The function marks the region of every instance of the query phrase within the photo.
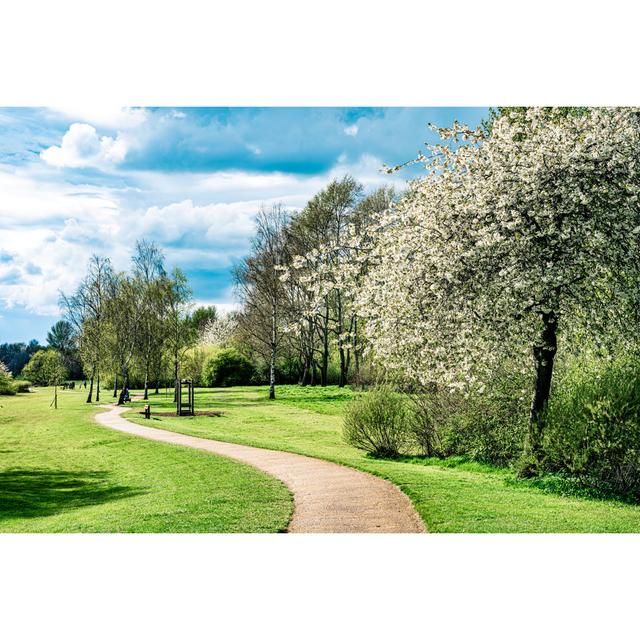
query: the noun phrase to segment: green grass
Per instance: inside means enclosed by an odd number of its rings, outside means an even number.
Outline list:
[[[225,458],[182,447],[148,441],[100,427],[92,418],[98,409],[85,404],[85,390],[59,392],[59,410],[48,408],[53,394],[50,389],[39,389],[34,393],[0,398],[0,532],[275,532],[285,529],[292,511],[292,498],[282,483],[253,468]]]
[[[410,498],[431,532],[640,532],[640,507],[617,502],[556,495],[530,482],[516,481],[508,470],[456,460],[446,462],[417,458],[393,461],[372,459],[342,441],[342,411],[353,394],[349,389],[278,387],[276,401],[268,402],[266,387],[254,387],[223,389],[198,389],[196,396],[196,409],[222,409],[223,417],[156,417],[149,421],[131,414],[131,418],[146,424],[202,437],[300,453],[337,462],[387,478],[399,486]],[[164,411],[172,409],[171,398],[151,395],[151,406]]]

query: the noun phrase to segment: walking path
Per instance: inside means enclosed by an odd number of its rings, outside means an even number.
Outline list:
[[[333,463],[292,453],[270,450],[195,437],[130,422],[120,415],[128,408],[112,405],[99,405],[109,411],[96,415],[96,420],[103,426],[152,440],[192,447],[238,460],[251,465],[281,480],[294,495],[294,512],[287,531],[295,533],[370,533],[374,532],[397,533],[420,533],[425,531],[424,525],[407,497],[392,483],[372,475]]]

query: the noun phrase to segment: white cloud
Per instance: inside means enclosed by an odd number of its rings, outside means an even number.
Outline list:
[[[60,146],[52,146],[41,152],[40,156],[48,164],[55,167],[67,167],[76,168],[93,166],[94,167],[103,167],[119,163],[125,158],[127,151],[127,146],[120,133],[115,139],[108,136],[99,137],[95,128],[87,123],[73,123],[64,135]]]
[[[344,128],[344,133],[348,136],[353,137],[357,136],[359,129],[358,124],[354,124]]]
[[[109,256],[117,269],[127,269],[136,239],[144,237],[157,241],[166,253],[168,267],[180,266],[188,270],[217,271],[227,269],[233,261],[246,253],[254,230],[254,217],[260,206],[282,201],[286,207],[299,208],[331,179],[350,173],[370,188],[391,182],[401,183],[398,178],[380,173],[381,160],[366,154],[355,163],[341,162],[330,171],[320,175],[304,176],[282,173],[251,173],[235,171],[203,173],[118,172],[116,167],[107,182],[116,180],[117,188],[106,185],[78,184],[65,180],[65,175],[40,163],[21,169],[0,165],[0,268],[0,301],[8,307],[19,305],[36,314],[57,315],[58,290],[73,291],[83,275],[86,263],[93,252]],[[235,304],[231,291],[225,291],[209,302],[232,309]]]
[[[241,308],[241,304],[238,302],[230,302],[225,300],[221,302],[216,299],[194,299],[194,307],[205,306],[215,306],[219,314],[225,315],[233,311],[239,311]]]
[[[145,109],[141,108],[125,108],[107,105],[94,107],[88,106],[83,107],[65,106],[52,107],[53,111],[71,120],[86,122],[96,126],[120,131],[135,128],[147,120],[147,113]]]
[[[111,190],[100,186],[85,184],[69,184],[52,180],[54,172],[45,167],[37,167],[33,170],[17,169],[11,166],[0,165],[0,225],[0,229],[23,226],[28,233],[30,225],[42,225],[72,217],[98,216],[102,218],[118,208],[118,203]]]

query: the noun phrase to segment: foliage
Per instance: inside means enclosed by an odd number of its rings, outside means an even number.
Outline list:
[[[6,343],[0,344],[0,361],[4,362],[14,377],[19,375],[33,353],[43,348],[36,340],[31,340],[28,344],[22,343]]]
[[[621,356],[604,360],[591,357],[578,358],[569,366],[553,396],[547,411],[547,428],[544,443],[544,466],[547,471],[564,473],[579,479],[585,484],[605,492],[640,500],[640,360],[633,356]]]
[[[531,448],[538,453],[543,427],[543,410],[549,396],[557,338],[569,323],[581,323],[588,329],[607,315],[614,298],[626,296],[625,274],[636,267],[638,254],[640,171],[640,115],[636,110],[624,108],[598,108],[575,112],[530,108],[520,111],[510,111],[492,121],[490,134],[455,124],[449,129],[438,129],[443,141],[419,156],[428,174],[410,184],[406,194],[369,230],[376,240],[368,255],[370,266],[364,284],[357,288],[357,303],[366,321],[366,332],[377,361],[426,385],[432,382],[481,393],[506,356],[514,357],[523,373],[536,371],[529,437]]]
[[[47,342],[49,346],[55,349],[64,355],[72,352],[75,347],[76,336],[72,325],[70,322],[63,320],[58,320],[51,328],[47,334]]]
[[[520,459],[527,431],[528,409],[527,397],[530,383],[526,378],[509,369],[493,377],[483,393],[464,393],[431,384],[427,388],[412,384],[406,391],[411,407],[413,437],[425,456],[447,457],[455,456],[499,466],[507,466]]]
[[[16,390],[12,375],[8,367],[0,360],[0,395],[12,395],[16,393]]]
[[[237,330],[238,320],[237,314],[231,312],[224,314],[219,314],[212,318],[207,319],[200,331],[199,335],[200,339],[200,344],[217,347],[229,347]]]
[[[15,391],[19,393],[28,393],[33,385],[31,381],[20,379],[22,380],[15,380],[13,384]]]
[[[33,381],[34,384],[41,386],[55,386],[61,384],[67,376],[68,372],[64,364],[61,354],[50,347],[49,349],[38,351],[33,355],[23,370],[23,374]]]
[[[407,450],[410,442],[410,434],[411,420],[405,399],[388,386],[379,386],[366,394],[356,399],[346,407],[344,419],[344,437],[346,442],[375,456],[382,457],[395,457]]]
[[[241,385],[250,383],[254,372],[254,367],[248,359],[233,348],[225,348],[218,351],[213,355],[208,358],[205,364],[202,376],[204,384],[209,387],[230,386]]]
[[[197,334],[202,334],[204,331],[206,326],[216,321],[219,317],[219,315],[216,307],[212,305],[207,306],[199,306],[188,316],[188,321],[191,325]]]

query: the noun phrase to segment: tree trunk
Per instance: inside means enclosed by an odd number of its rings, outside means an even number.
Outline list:
[[[115,398],[117,397],[118,381],[118,377],[116,372],[114,375],[114,384],[113,397]]]
[[[178,364],[177,355],[174,360],[174,398],[173,402],[176,403],[178,402],[178,386],[179,382],[178,375]]]
[[[353,344],[354,359],[354,363],[355,373],[356,379],[359,379],[360,369],[360,362],[358,345],[357,340],[357,317],[354,321],[354,329],[352,345]]]
[[[96,377],[96,402],[100,402],[100,377],[99,372]]]
[[[122,386],[118,400],[118,405],[122,405],[125,403],[125,399],[128,392],[128,372],[123,371],[122,376],[123,381]]]
[[[144,400],[147,400],[148,398],[148,373],[149,372],[145,371],[144,388]]]
[[[271,338],[270,369],[269,400],[275,400],[275,369],[277,345],[277,329],[276,325],[277,321],[277,310],[275,298],[272,298],[271,325]]]
[[[554,312],[542,314],[543,326],[540,343],[532,348],[535,362],[536,372],[535,388],[530,413],[529,429],[527,446],[527,450],[530,460],[526,468],[522,470],[521,475],[528,476],[537,475],[542,458],[542,444],[546,417],[545,415],[550,395],[554,360],[557,349],[557,318]]]
[[[308,381],[309,367],[309,359],[306,353],[303,360],[303,365],[301,375],[299,381],[299,385],[303,387],[307,385]]]
[[[275,350],[272,350],[270,362],[270,373],[269,396],[269,400],[275,400]]]
[[[160,382],[160,378],[159,374],[156,378],[155,390],[155,394],[157,395],[159,394]]]
[[[93,374],[90,378],[90,383],[89,392],[87,398],[86,403],[90,403],[92,402],[93,390],[94,379]]]
[[[347,368],[345,352],[344,348],[341,344],[339,349],[340,363],[340,375],[338,387],[344,387],[346,384],[347,373],[346,375]]]

